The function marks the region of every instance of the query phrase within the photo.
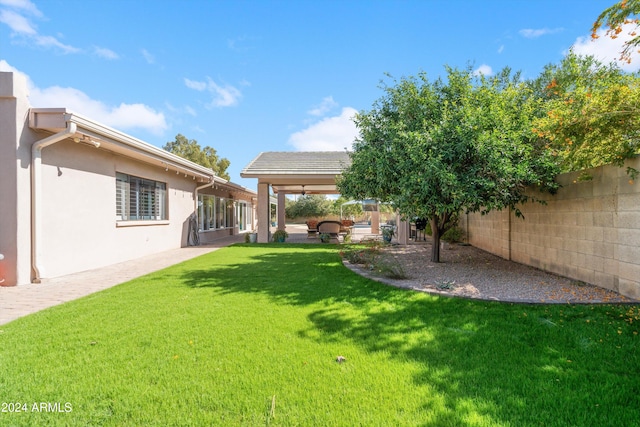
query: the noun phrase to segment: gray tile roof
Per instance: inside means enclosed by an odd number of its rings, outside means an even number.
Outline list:
[[[336,175],[341,173],[343,169],[350,164],[349,152],[344,151],[337,151],[333,152],[262,152],[242,170],[241,177],[257,177],[261,175]]]

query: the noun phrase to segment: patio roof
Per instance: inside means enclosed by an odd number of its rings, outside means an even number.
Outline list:
[[[349,152],[344,151],[336,151],[334,152],[262,152],[242,170],[240,175],[244,178],[257,178],[259,183],[267,183],[272,186],[274,193],[283,192],[290,194],[336,194],[335,178],[350,164]]]

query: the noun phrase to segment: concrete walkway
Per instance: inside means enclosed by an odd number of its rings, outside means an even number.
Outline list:
[[[244,235],[236,235],[221,239],[213,245],[181,248],[155,254],[101,268],[45,280],[40,284],[33,284],[11,287],[0,287],[0,325],[38,311],[106,289],[144,275],[179,263],[216,250],[234,243],[244,242]],[[319,238],[311,239],[307,238],[307,227],[303,224],[287,224],[286,228],[290,235],[287,243],[320,243]],[[370,228],[361,226],[354,229],[353,237],[355,241],[372,237]]]
[[[10,287],[0,287],[0,325],[35,312],[100,291],[141,276],[199,256],[216,250],[227,245],[244,241],[244,235],[222,238],[214,244],[204,246],[180,248],[97,269],[45,280],[40,284],[33,284]]]

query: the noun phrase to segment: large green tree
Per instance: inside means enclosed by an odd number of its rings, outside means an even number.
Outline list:
[[[622,0],[605,9],[597,18],[592,27],[592,32],[591,36],[594,40],[599,38],[598,31],[603,26],[607,27],[605,35],[613,39],[618,38],[625,29],[623,27],[627,25],[630,28],[629,33],[631,39],[625,42],[620,58],[623,61],[630,63],[632,54],[640,44],[640,33],[638,29],[640,22],[638,15],[640,15],[640,0]]]
[[[534,121],[534,132],[546,141],[546,145],[559,160],[563,171],[575,171],[610,164],[621,166],[625,165],[625,160],[636,156],[640,150],[640,78],[638,74],[626,73],[615,64],[606,65],[589,56],[584,57],[570,53],[558,65],[548,65],[540,76],[533,84],[535,90],[544,101],[542,115]],[[629,167],[626,171],[634,178],[639,172]]]
[[[286,217],[291,219],[298,218],[320,218],[329,214],[332,203],[325,195],[302,195],[294,201],[287,201],[285,210]]]
[[[350,200],[341,195],[336,199],[332,202],[331,209],[331,213],[337,216],[341,215],[345,217],[362,217],[363,213],[362,203],[357,203],[345,205],[345,203],[349,202]]]
[[[358,114],[355,121],[360,133],[351,156],[352,163],[339,178],[338,187],[341,194],[356,199],[375,198],[383,202],[391,202],[403,216],[427,218],[431,226],[433,240],[431,260],[439,263],[440,236],[453,225],[458,214],[463,211],[475,212],[512,207],[519,215],[518,204],[534,199],[534,193],[524,191],[526,186],[535,185],[544,190],[556,190],[557,184],[553,181],[557,171],[554,160],[538,142],[539,138],[533,134],[531,121],[539,104],[517,74],[512,76],[507,68],[495,77],[474,76],[471,69],[462,70],[447,68],[447,79],[429,80],[425,73],[393,81],[393,85],[382,84],[384,95],[375,102],[372,109]]]
[[[208,146],[202,148],[195,139],[189,140],[184,135],[177,134],[174,141],[167,142],[163,147],[164,150],[171,152],[193,162],[212,169],[218,176],[229,181],[230,177],[226,171],[230,164],[228,159],[219,157],[216,150]]]

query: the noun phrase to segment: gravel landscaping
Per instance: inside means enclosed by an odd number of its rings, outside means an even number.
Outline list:
[[[451,245],[441,251],[441,263],[429,262],[431,247],[429,243],[414,243],[406,246],[394,245],[383,248],[383,255],[388,261],[391,257],[402,266],[408,279],[391,279],[375,275],[361,266],[344,263],[356,272],[376,280],[395,286],[444,295],[489,300],[529,303],[628,303],[639,302],[610,290],[590,285],[504,259],[471,246]]]

